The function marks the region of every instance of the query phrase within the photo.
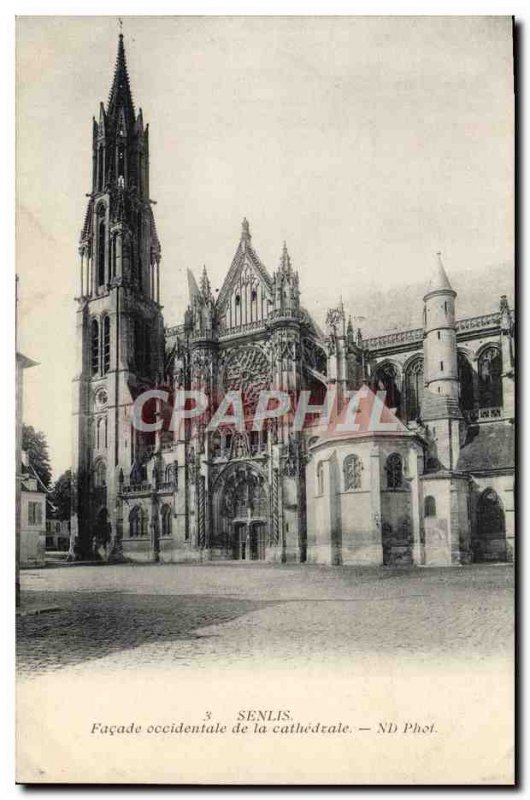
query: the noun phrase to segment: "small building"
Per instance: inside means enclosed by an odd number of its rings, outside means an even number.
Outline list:
[[[48,519],[46,522],[46,551],[68,551],[70,544],[70,524],[69,520]]]
[[[46,527],[46,500],[47,490],[32,467],[23,463],[21,467],[20,502],[20,567],[33,567],[44,566],[45,562]]]

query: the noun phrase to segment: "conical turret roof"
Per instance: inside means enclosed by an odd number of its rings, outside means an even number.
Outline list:
[[[449,292],[456,294],[451,285],[443,264],[441,254],[440,252],[437,252],[435,259],[425,297],[435,292]]]

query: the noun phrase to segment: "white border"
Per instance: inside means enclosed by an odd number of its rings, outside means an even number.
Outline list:
[[[0,267],[0,347],[3,384],[2,417],[4,424],[2,436],[0,486],[2,486],[2,546],[0,564],[0,661],[2,724],[0,728],[0,785],[2,798],[19,797],[23,789],[14,785],[14,702],[13,679],[14,647],[14,548],[11,543],[14,514],[14,280],[14,220],[15,76],[14,15],[69,15],[208,14],[271,15],[316,14],[473,15],[514,14],[522,28],[521,45],[527,37],[528,1],[516,0],[509,4],[497,0],[428,2],[354,2],[350,0],[280,0],[255,1],[251,4],[236,0],[221,2],[213,0],[181,0],[174,2],[135,0],[110,4],[106,1],[41,3],[34,0],[14,2],[7,0],[0,9],[0,93],[2,116],[0,135],[2,162],[0,225],[3,258]],[[523,206],[523,195],[527,184],[528,170],[523,161],[523,132],[528,130],[526,93],[519,96],[519,159],[520,207],[518,264],[520,293],[518,298],[519,346],[527,344],[528,330],[523,331],[521,323],[529,306],[527,286],[523,279],[524,261],[524,230],[528,221],[528,209]],[[528,60],[520,53],[520,91],[528,82]],[[530,492],[530,476],[523,473],[524,480],[518,488],[519,499]],[[522,430],[520,445],[521,460],[528,449],[530,434]],[[525,774],[526,756],[526,736],[521,738],[521,774]],[[521,414],[523,410],[522,396],[527,387],[521,358],[520,382]],[[524,615],[527,597],[523,597],[524,581],[521,577],[519,588],[521,603],[520,612]],[[47,797],[70,795],[74,790],[48,790]],[[83,794],[108,796],[111,790],[94,788]],[[356,794],[373,796],[383,792],[356,790]],[[527,544],[525,562],[520,568],[521,576],[526,570],[529,548]],[[464,791],[449,790],[453,798],[464,795]],[[527,531],[520,520],[519,533],[522,539]],[[147,788],[139,793],[146,796],[157,790]],[[521,712],[526,720],[526,702]],[[178,790],[181,797],[191,792]],[[284,790],[275,790],[275,794],[283,794]]]

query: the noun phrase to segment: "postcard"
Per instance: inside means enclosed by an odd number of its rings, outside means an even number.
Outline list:
[[[514,785],[515,348],[514,239],[514,22],[510,16],[22,16],[17,19],[17,731],[17,781],[22,784],[373,785]]]

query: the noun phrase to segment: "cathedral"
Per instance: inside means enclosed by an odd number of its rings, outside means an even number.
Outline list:
[[[92,184],[79,244],[80,284],[76,315],[77,373],[74,379],[71,559],[84,560],[163,562],[229,560],[348,565],[462,565],[474,562],[505,562],[514,560],[514,314],[504,295],[481,316],[461,320],[456,314],[457,298],[439,254],[433,260],[430,281],[425,287],[422,327],[369,338],[354,329],[341,302],[328,312],[323,331],[303,306],[299,275],[284,244],[276,269],[268,270],[259,257],[246,219],[221,291],[214,298],[205,269],[197,279],[189,272],[189,305],[181,324],[165,328],[159,290],[161,252],[149,189],[149,129],[135,109],[127,71],[122,34],[108,103],[93,121]],[[172,398],[180,391],[201,389],[211,401],[211,410],[227,392],[240,393],[245,421],[252,419],[262,391],[283,391],[294,400],[302,394],[310,398],[309,412],[313,412],[332,391],[340,410],[355,391],[367,406],[384,396],[385,412],[396,424],[358,425],[349,431],[321,424],[317,413],[310,413],[307,425],[299,430],[290,414],[266,420],[261,428],[225,422],[210,431],[207,416],[191,417],[175,431],[168,422],[168,408],[157,399],[144,407],[149,432],[133,425],[132,408],[141,394],[154,388]]]

